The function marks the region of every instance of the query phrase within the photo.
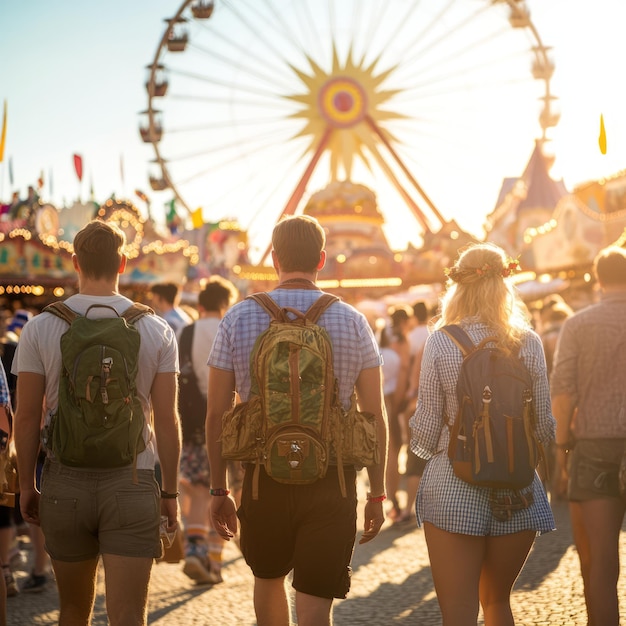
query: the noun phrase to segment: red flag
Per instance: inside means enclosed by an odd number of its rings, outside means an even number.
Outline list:
[[[7,125],[7,102],[5,99],[3,110],[3,116],[2,125],[0,133],[0,163],[4,158],[4,153],[6,141]]]
[[[79,154],[74,154],[73,156],[76,173],[79,180],[80,181],[82,181],[83,171],[83,167],[82,158]]]
[[[150,201],[149,200],[146,194],[142,191],[136,188],[135,193],[142,201],[146,202]]]

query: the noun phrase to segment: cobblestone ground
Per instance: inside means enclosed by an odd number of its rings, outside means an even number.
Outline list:
[[[356,545],[353,562],[354,574],[351,593],[347,599],[334,603],[334,618],[336,626],[386,626],[391,625],[434,626],[442,623],[432,583],[423,533],[412,524],[397,528],[387,523],[378,537],[367,545]],[[513,598],[513,606],[517,626],[586,626],[586,615],[577,555],[573,546],[567,508],[564,503],[555,503],[554,507],[558,530],[539,538],[517,583]],[[256,624],[252,602],[252,575],[232,542],[225,550],[224,583],[213,587],[195,587],[182,573],[182,565],[160,563],[154,566],[149,605],[149,624],[163,626],[252,626]],[[52,585],[40,594],[21,594],[8,600],[8,626],[44,625],[57,624],[57,590]],[[623,529],[621,543],[622,573],[620,581],[621,614],[626,621],[626,524]],[[100,571],[98,595],[93,622],[94,626],[107,625],[103,592],[103,577]],[[27,565],[16,573],[19,582],[25,578]]]

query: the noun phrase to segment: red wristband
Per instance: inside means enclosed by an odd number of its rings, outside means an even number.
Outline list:
[[[230,490],[221,488],[213,489],[212,487],[210,490],[210,494],[211,496],[215,496],[222,497],[227,496],[230,494]]]
[[[376,496],[374,496],[370,493],[368,493],[366,497],[368,501],[373,502],[383,502],[388,497],[384,493],[380,495]]]

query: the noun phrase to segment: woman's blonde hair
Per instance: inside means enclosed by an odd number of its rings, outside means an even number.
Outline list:
[[[439,328],[447,324],[457,324],[468,318],[474,318],[486,324],[498,338],[499,342],[505,347],[514,348],[520,344],[522,334],[530,328],[528,310],[516,293],[512,284],[506,279],[511,273],[511,267],[518,264],[509,260],[502,248],[490,243],[472,244],[462,252],[455,264],[447,273],[449,278],[446,292],[441,299],[441,316],[434,327]]]

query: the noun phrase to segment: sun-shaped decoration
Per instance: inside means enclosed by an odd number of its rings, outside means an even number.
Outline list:
[[[306,93],[286,95],[286,99],[300,103],[304,108],[289,117],[303,119],[307,123],[295,137],[311,137],[307,152],[321,149],[330,153],[331,180],[338,180],[340,169],[350,179],[354,156],[358,157],[370,168],[369,154],[379,162],[383,161],[378,149],[381,139],[373,129],[374,125],[387,141],[396,141],[389,131],[382,127],[385,121],[407,117],[401,114],[381,109],[382,105],[388,102],[400,90],[385,90],[380,87],[397,66],[392,67],[376,74],[377,57],[370,65],[366,66],[363,59],[358,63],[354,63],[351,49],[344,63],[340,62],[336,47],[333,43],[333,59],[331,72],[324,71],[312,58],[306,56],[311,71],[303,71],[291,65],[292,69],[306,87]]]

